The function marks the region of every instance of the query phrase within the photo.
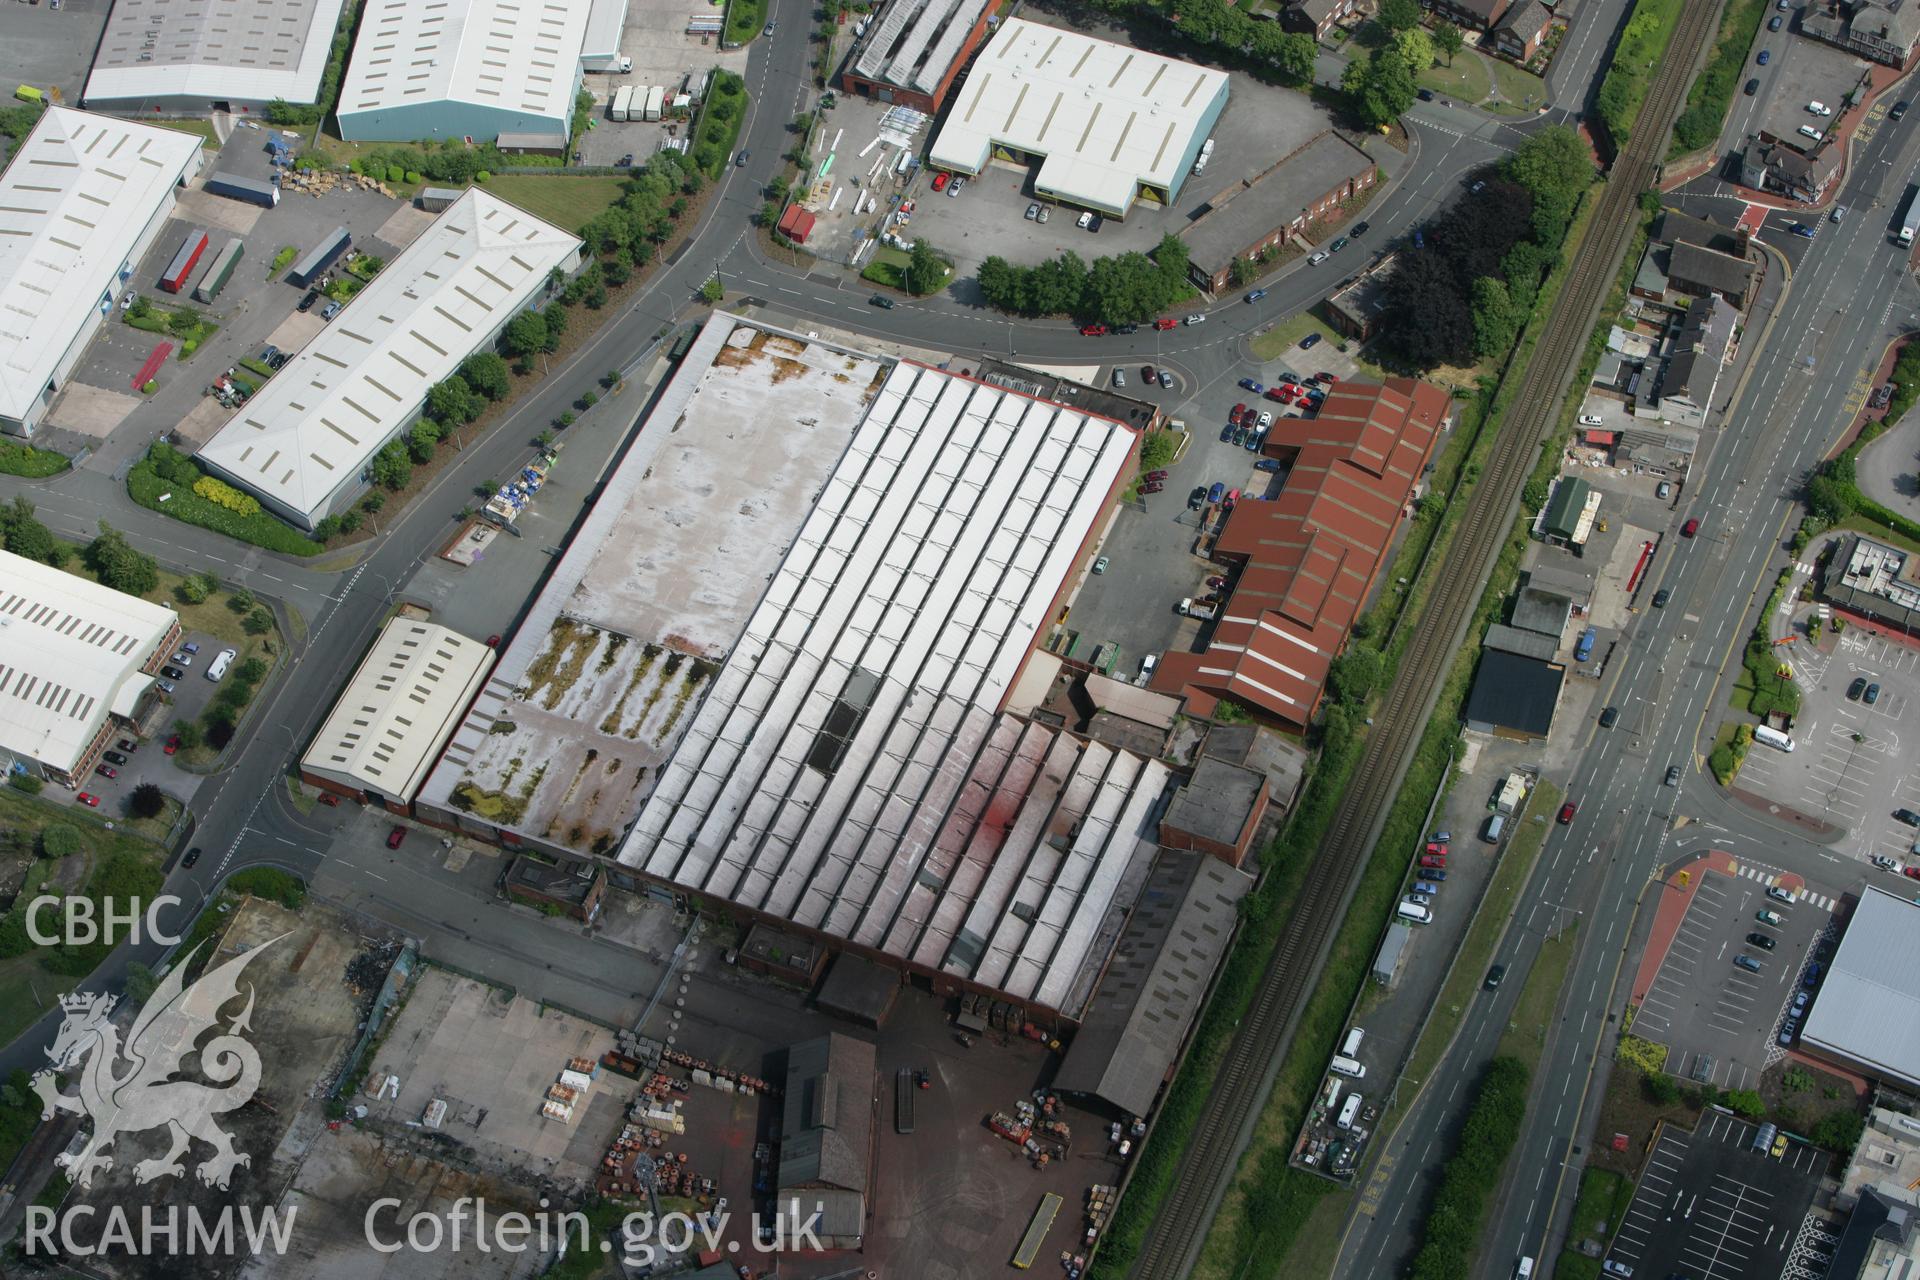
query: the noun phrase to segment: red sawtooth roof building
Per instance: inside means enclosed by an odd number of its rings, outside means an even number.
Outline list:
[[[1241,499],[1215,542],[1214,558],[1241,566],[1205,652],[1165,654],[1151,684],[1157,690],[1183,693],[1198,715],[1226,696],[1300,729],[1310,722],[1322,696],[1325,679],[1373,585],[1420,476],[1447,422],[1450,396],[1440,387],[1413,379],[1394,378],[1382,383],[1340,383],[1329,393],[1319,413],[1310,418],[1284,418],[1274,424],[1262,449],[1270,456],[1294,458],[1283,489],[1273,500]]]

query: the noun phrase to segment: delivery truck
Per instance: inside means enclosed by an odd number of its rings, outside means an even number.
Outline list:
[[[216,172],[206,181],[205,188],[210,193],[271,208],[277,205],[280,195],[280,189],[271,182],[224,172]]]
[[[657,121],[661,119],[665,96],[665,87],[661,85],[655,85],[648,88],[644,117],[645,121]]]
[[[188,234],[159,280],[159,286],[167,292],[178,293],[184,289],[190,276],[209,244],[209,236],[204,232],[196,230]]]
[[[632,85],[623,85],[615,93],[611,102],[608,114],[609,119],[613,121],[628,121],[635,90]]]
[[[296,264],[288,278],[295,285],[305,287],[311,285],[339,256],[350,245],[350,234],[345,226],[339,226],[325,236],[318,245]]]

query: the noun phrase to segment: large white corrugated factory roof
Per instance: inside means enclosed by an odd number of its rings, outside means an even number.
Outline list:
[[[9,552],[0,551],[0,749],[69,770],[96,736],[110,710],[129,715],[152,678],[141,671],[176,621],[175,611]]]
[[[428,4],[421,0],[368,0],[337,109],[341,116],[448,100],[549,117],[563,134],[573,110],[573,91],[591,6],[582,0],[452,0]]]
[[[87,84],[83,100],[88,104],[186,96],[221,101],[267,102],[279,97],[296,104],[315,103],[344,0],[115,0]]]
[[[620,860],[653,876],[1052,1008],[1081,1008],[1153,858],[1153,814],[1168,777],[1163,765],[1002,713],[1000,709],[1132,459],[1133,432],[1111,420],[953,374],[903,362],[892,369],[620,849]]]
[[[201,139],[195,135],[57,106],[47,109],[0,178],[0,416],[24,418],[52,379],[58,364],[92,311],[117,293],[117,275],[143,230],[185,171],[196,163]]]
[[[1102,208],[1122,210],[1131,204],[1138,182],[1174,189],[1183,177],[1193,136],[1228,78],[1225,73],[1081,34],[1016,18],[1005,22],[979,55],[930,151],[931,165],[979,172],[995,145],[1045,157],[1035,183],[1047,192]]]
[[[198,456],[251,490],[311,517],[344,480],[356,478],[372,456],[420,406],[429,387],[443,379],[545,285],[550,269],[563,264],[581,243],[579,239],[477,188],[469,190],[351,300],[339,315],[222,427]]]
[[[329,774],[398,801],[410,801],[494,661],[494,649],[440,625],[407,617],[397,617],[386,623],[301,760],[304,769]]]

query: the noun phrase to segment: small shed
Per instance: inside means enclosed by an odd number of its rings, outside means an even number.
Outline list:
[[[1376,982],[1391,987],[1396,981],[1413,933],[1408,925],[1396,922],[1390,926],[1374,961],[1372,975]]]
[[[781,217],[777,225],[778,232],[786,238],[796,244],[805,244],[817,222],[816,216],[796,204],[788,207]]]
[[[419,207],[426,211],[438,213],[449,207],[461,197],[463,192],[459,190],[439,187],[423,187],[418,196]]]

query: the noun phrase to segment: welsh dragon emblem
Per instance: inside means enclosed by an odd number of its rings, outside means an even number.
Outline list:
[[[43,1119],[64,1109],[92,1120],[92,1134],[78,1154],[60,1159],[77,1186],[89,1187],[96,1172],[113,1167],[107,1150],[119,1135],[167,1126],[172,1144],[163,1157],[139,1161],[134,1170],[138,1184],[186,1172],[181,1158],[194,1138],[214,1148],[214,1154],[194,1170],[201,1183],[225,1190],[234,1168],[251,1165],[250,1156],[234,1151],[232,1138],[215,1119],[248,1103],[260,1083],[259,1054],[242,1034],[249,1030],[255,993],[249,983],[245,1006],[222,1033],[198,1045],[205,1032],[219,1029],[220,1010],[239,995],[239,978],[246,965],[277,938],[227,961],[182,990],[192,953],[175,965],[134,1020],[123,1046],[110,1016],[119,998],[98,993],[75,993],[61,998],[65,1018],[47,1055],[52,1065],[33,1076],[32,1086],[44,1103]],[[60,1093],[53,1074],[82,1064],[76,1095]],[[197,1046],[200,1073],[209,1083],[174,1078]]]

